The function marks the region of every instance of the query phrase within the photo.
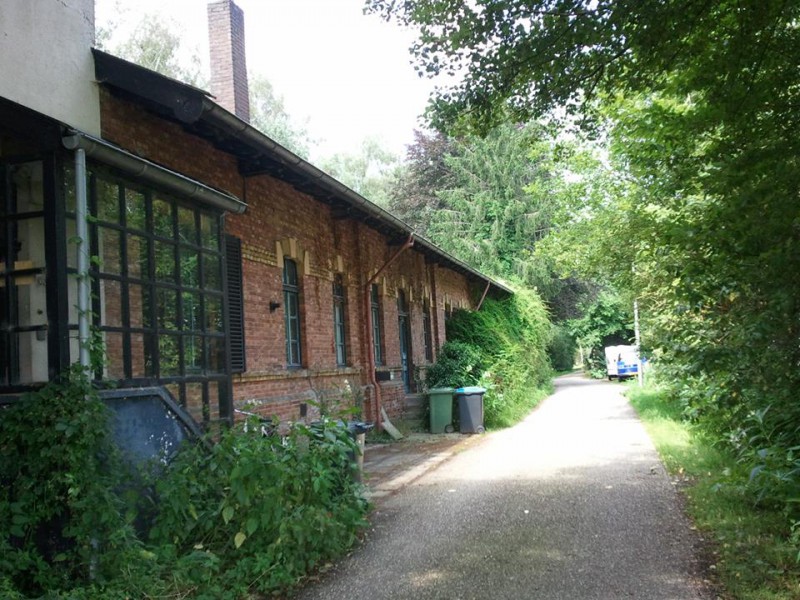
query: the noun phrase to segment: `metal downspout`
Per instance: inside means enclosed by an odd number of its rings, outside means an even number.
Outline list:
[[[376,424],[379,431],[383,429],[383,424],[381,412],[382,408],[382,394],[376,378],[375,368],[373,327],[371,305],[371,287],[383,271],[397,259],[404,251],[413,246],[414,242],[414,235],[412,232],[406,241],[397,251],[394,255],[387,260],[365,284],[364,298],[364,302],[367,332],[366,338],[367,342],[367,346],[366,350],[368,367],[368,378],[375,392],[376,408]]]
[[[79,363],[88,374],[90,368],[91,360],[89,344],[90,336],[90,297],[89,274],[89,245],[87,219],[88,213],[86,178],[86,158],[85,151],[78,147],[75,151],[76,224],[76,236],[78,240],[77,271],[77,296],[78,318],[79,352]]]

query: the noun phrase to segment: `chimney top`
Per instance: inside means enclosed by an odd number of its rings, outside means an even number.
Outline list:
[[[211,79],[211,90],[219,104],[243,120],[249,122],[250,116],[244,33],[244,15],[242,9],[232,0],[220,0],[208,4],[207,9],[209,36]]]

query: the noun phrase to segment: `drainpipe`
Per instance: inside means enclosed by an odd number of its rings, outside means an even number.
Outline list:
[[[485,299],[490,287],[490,283],[488,280],[485,289],[479,302],[476,308],[476,312],[479,311]]]
[[[88,374],[91,362],[89,345],[90,331],[89,246],[87,220],[86,157],[84,149],[78,147],[75,151],[76,224],[76,236],[78,240],[77,273],[77,296],[78,318],[79,352],[79,363]]]
[[[382,408],[382,397],[380,387],[377,381],[375,371],[374,348],[373,327],[371,305],[371,286],[377,280],[381,273],[399,257],[404,251],[413,246],[414,242],[414,235],[412,232],[406,241],[376,272],[366,283],[364,294],[364,306],[367,331],[366,339],[368,344],[366,349],[368,368],[368,378],[375,392],[376,408],[376,424],[379,431],[383,429]]]

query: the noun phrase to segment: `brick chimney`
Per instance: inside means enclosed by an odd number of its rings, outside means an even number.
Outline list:
[[[209,35],[211,78],[211,90],[219,104],[243,120],[249,122],[250,116],[248,83],[246,66],[243,11],[231,0],[220,0],[208,4],[207,8]]]

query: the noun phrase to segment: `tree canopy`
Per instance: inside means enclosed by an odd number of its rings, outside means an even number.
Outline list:
[[[422,74],[454,73],[457,83],[435,95],[429,110],[434,124],[449,131],[489,131],[499,122],[546,115],[581,125],[596,140],[594,148],[581,141],[558,185],[562,189],[549,238],[538,247],[566,271],[606,280],[640,300],[643,339],[671,381],[687,415],[741,454],[742,462],[753,467],[753,480],[770,498],[782,500],[797,521],[800,492],[800,412],[795,395],[800,386],[800,201],[800,3],[784,0],[672,0],[666,3],[631,0],[475,0],[471,2],[368,0],[367,11],[419,28],[420,36],[411,51]]]
[[[639,92],[669,86],[681,93],[701,92],[709,102],[748,106],[752,89],[767,80],[776,92],[775,107],[789,108],[798,90],[784,84],[797,80],[800,5],[784,0],[673,0],[669,2],[642,2],[635,0],[477,0],[470,2],[443,2],[439,0],[367,0],[365,11],[418,28],[420,37],[411,48],[419,73],[431,75],[452,74],[458,82],[439,91],[432,103],[436,123],[448,126],[463,118],[485,131],[488,127],[504,120],[509,113],[522,122],[555,109],[573,110],[601,96],[622,92]]]

